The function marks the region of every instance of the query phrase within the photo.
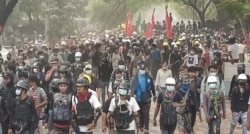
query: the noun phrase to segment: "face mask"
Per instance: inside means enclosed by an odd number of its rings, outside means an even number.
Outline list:
[[[125,65],[118,65],[118,68],[122,70],[126,69],[125,68]]]
[[[23,66],[22,66],[17,67],[21,70],[25,67]]]
[[[77,57],[79,58],[75,58],[75,61],[79,62],[81,59],[82,58]]]
[[[44,56],[42,55],[38,57],[41,59],[44,59]]]
[[[142,75],[144,75],[146,72],[146,70],[139,70],[139,74]]]
[[[127,90],[125,89],[119,89],[119,94],[122,96],[127,95]]]
[[[208,85],[210,89],[215,89],[217,84],[216,83],[212,83]]]
[[[193,55],[196,53],[193,51],[191,51],[190,54]]]
[[[17,96],[20,96],[21,94],[21,90],[16,90],[15,92]]]
[[[85,73],[90,75],[91,73],[92,75],[92,70],[86,70]]]
[[[166,86],[167,91],[171,92],[175,90],[175,86]]]
[[[34,68],[33,71],[35,73],[39,72],[38,71],[37,68]]]
[[[209,73],[209,76],[216,76],[217,73]]]

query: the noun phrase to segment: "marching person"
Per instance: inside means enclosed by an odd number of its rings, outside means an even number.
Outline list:
[[[172,77],[172,72],[168,67],[168,66],[167,62],[164,62],[163,65],[164,66],[160,69],[159,69],[157,73],[155,82],[156,90],[158,90],[162,87],[165,87],[165,83],[166,79]]]
[[[157,126],[157,122],[156,119],[159,112],[160,111],[160,118],[159,123],[160,121],[160,127],[162,134],[174,134],[175,129],[177,124],[177,115],[176,108],[179,107],[183,107],[187,104],[182,100],[182,97],[176,89],[176,82],[174,78],[170,77],[171,78],[167,78],[165,82],[165,87],[163,87],[157,98],[157,103],[154,114],[153,123],[154,126]],[[161,111],[159,110],[161,109]]]
[[[89,90],[89,81],[85,78],[81,78],[77,80],[76,85],[77,92],[76,96],[73,96],[72,99],[72,115],[71,122],[72,126],[75,131],[75,134],[93,134],[93,131],[97,124],[97,122],[99,118],[101,115],[101,105],[97,98],[97,96],[92,94]]]
[[[118,92],[119,96],[112,98],[109,108],[110,122],[110,134],[135,134],[137,129],[137,133],[139,133],[140,126],[139,117],[139,111],[140,109],[135,99],[135,98],[129,96],[128,94],[130,89],[130,85],[128,81],[125,81],[121,83],[118,89]]]
[[[209,76],[207,81],[208,83],[209,90],[206,91],[203,96],[203,107],[204,113],[206,117],[206,120],[208,124],[209,129],[208,130],[208,134],[214,134],[214,131],[216,134],[220,134],[221,118],[224,119],[226,118],[226,107],[224,94],[221,90],[217,88],[217,78],[214,76]]]
[[[146,64],[142,63],[140,64],[138,70],[139,68],[138,74],[136,74],[132,83],[131,93],[133,97],[134,95],[135,97],[137,102],[141,110],[140,109],[140,114],[141,118],[140,119],[141,128],[142,132],[144,129],[145,133],[145,134],[149,133],[149,114],[151,103],[152,95],[154,103],[156,101],[155,86],[153,80],[153,79],[146,70],[145,65]]]
[[[15,92],[17,96],[17,97],[14,101],[14,111],[12,114],[9,125],[9,129],[8,134],[34,134],[38,126],[38,118],[36,113],[35,104],[35,103],[32,97],[29,97],[27,94],[28,88],[29,90],[28,82],[23,80],[20,80],[17,84],[17,88]]]

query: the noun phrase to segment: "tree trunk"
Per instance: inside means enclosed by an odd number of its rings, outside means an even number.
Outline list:
[[[205,12],[204,11],[202,12],[198,12],[197,10],[198,16],[199,16],[202,27],[205,27],[206,26],[205,21]]]
[[[249,52],[250,44],[249,39],[249,35],[246,28],[244,18],[244,16],[240,16],[239,14],[238,18],[241,28],[242,32],[244,36],[247,41],[247,46]]]
[[[33,21],[31,13],[27,13],[27,14],[29,21],[30,26],[31,25]]]

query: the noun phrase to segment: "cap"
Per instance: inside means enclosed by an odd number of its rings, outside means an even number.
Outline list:
[[[139,64],[138,67],[140,70],[146,70],[146,68],[145,64],[141,63],[143,64]]]
[[[197,70],[197,68],[193,66],[192,66],[188,68],[188,72],[196,72]]]
[[[87,64],[85,67],[85,69],[92,69],[92,65],[91,64]]]

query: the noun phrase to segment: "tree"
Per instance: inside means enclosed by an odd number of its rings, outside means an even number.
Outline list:
[[[0,36],[3,31],[3,28],[7,20],[11,13],[12,13],[13,9],[17,3],[19,1],[17,0],[11,0],[5,1],[7,0],[1,0],[0,3]]]
[[[87,10],[89,14],[89,20],[91,24],[95,25],[100,26],[101,29],[105,29],[115,27],[120,24],[125,22],[126,16],[127,13],[130,12],[133,14],[134,13],[140,9],[142,7],[146,6],[150,6],[153,4],[155,4],[163,2],[162,0],[91,0],[89,3],[88,7],[87,5]]]
[[[190,7],[198,14],[201,24],[204,28],[205,25],[206,17],[206,11],[207,11],[209,7],[212,2],[212,0],[180,0],[182,3]]]
[[[249,35],[248,35],[245,23],[246,15],[249,15],[250,11],[250,3],[245,0],[221,0],[221,3],[218,4],[218,8],[219,8],[225,11],[227,15],[231,20],[235,20],[239,22],[243,34],[246,39],[249,39]]]

